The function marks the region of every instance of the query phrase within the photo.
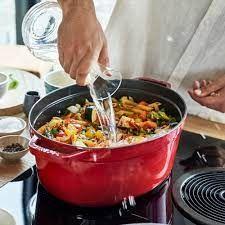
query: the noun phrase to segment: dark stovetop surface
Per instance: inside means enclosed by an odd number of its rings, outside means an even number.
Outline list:
[[[142,223],[147,224],[152,222],[159,223],[171,223],[175,225],[190,225],[196,224],[191,222],[179,212],[173,204],[171,194],[171,185],[175,179],[179,177],[185,172],[198,168],[202,168],[210,166],[216,166],[225,167],[225,161],[221,160],[221,153],[217,154],[218,148],[225,149],[225,143],[224,141],[187,132],[183,132],[179,146],[173,170],[172,178],[164,182],[158,189],[139,198],[135,199],[137,206],[131,206],[128,200],[119,205],[112,208],[91,209],[76,207],[60,201],[47,193],[42,186],[38,184],[35,170],[29,170],[12,182],[9,183],[0,189],[0,208],[5,209],[14,216],[17,225],[72,225],[79,224],[86,225],[121,224]],[[207,146],[218,146],[213,149],[214,154],[206,148],[201,148]],[[37,192],[37,204],[34,196]]]

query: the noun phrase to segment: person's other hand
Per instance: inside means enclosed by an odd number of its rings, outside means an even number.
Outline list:
[[[198,80],[194,81],[192,89],[188,91],[193,100],[194,100],[200,104],[207,107],[221,112],[225,112],[225,75],[221,75],[220,77],[212,81],[203,80],[199,81]]]
[[[95,13],[94,6],[90,8],[85,8],[79,5],[72,7],[63,9],[63,19],[59,28],[58,33],[58,44],[59,58],[60,62],[66,73],[70,74],[71,78],[76,79],[77,84],[81,85],[85,85],[85,81],[86,77],[89,72],[92,65],[93,64],[98,62],[104,66],[108,66],[109,60],[108,56],[107,43],[104,33],[101,26],[96,17]]]

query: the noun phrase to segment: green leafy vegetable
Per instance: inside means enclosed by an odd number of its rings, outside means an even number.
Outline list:
[[[148,116],[149,118],[153,120],[157,120],[161,119],[160,115],[156,112],[154,111],[152,111]]]
[[[162,120],[163,119],[167,121],[171,120],[170,119],[166,114],[165,112],[159,111],[158,113]]]
[[[167,120],[168,121],[171,123],[175,123],[176,121],[177,120],[173,117],[167,115],[165,111],[162,111],[162,108],[161,110],[157,112],[153,111],[148,114],[148,118],[149,118],[157,123],[158,126],[161,126],[165,124]]]
[[[50,139],[53,139],[54,137],[51,132],[52,131],[46,130],[44,133],[44,135]]]
[[[177,123],[176,118],[172,117],[170,117],[170,123]]]
[[[19,81],[13,78],[12,74],[9,75],[10,80],[9,87],[8,85],[8,90],[12,90],[17,88],[19,84]]]
[[[51,134],[55,136],[55,135],[59,133],[58,129],[54,128],[50,131]]]

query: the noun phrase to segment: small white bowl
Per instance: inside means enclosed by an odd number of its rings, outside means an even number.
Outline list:
[[[3,225],[16,225],[16,223],[12,215],[10,214],[6,211],[2,209],[0,209],[0,224]]]
[[[7,91],[8,81],[8,76],[4,74],[0,73],[0,98],[2,98]]]
[[[0,156],[6,160],[13,161],[19,160],[20,159],[27,154],[29,145],[29,139],[25,137],[16,135],[10,135],[8,136],[0,137]],[[24,150],[17,152],[7,152],[3,151],[4,148],[9,145],[12,145],[14,142],[14,144],[18,143],[24,147]]]
[[[55,90],[68,86],[75,84],[75,80],[71,79],[69,75],[62,70],[56,70],[49,73],[48,73],[44,76],[44,80],[46,92],[47,94]]]
[[[6,130],[7,129],[3,130],[1,126],[1,121],[0,124],[0,138],[1,136],[12,135],[18,135],[22,133],[26,127],[27,126],[26,122],[22,119],[17,117],[9,116],[2,116],[1,115],[0,120],[3,119],[5,119],[12,120],[15,125],[16,120],[21,125],[19,129],[12,129],[10,132],[10,129]],[[11,124],[12,126],[12,123]]]

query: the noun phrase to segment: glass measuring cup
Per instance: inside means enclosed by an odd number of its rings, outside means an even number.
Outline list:
[[[23,20],[22,27],[22,34],[24,43],[28,48],[33,55],[41,60],[59,63],[58,59],[57,36],[58,29],[60,24],[62,20],[62,12],[60,7],[57,2],[45,1],[35,5],[28,11]],[[91,67],[91,71],[88,75],[86,81],[89,88],[95,90],[96,98],[99,100],[107,99],[109,94],[112,95],[117,91],[120,86],[122,80],[122,76],[120,72],[96,63],[96,64]]]

